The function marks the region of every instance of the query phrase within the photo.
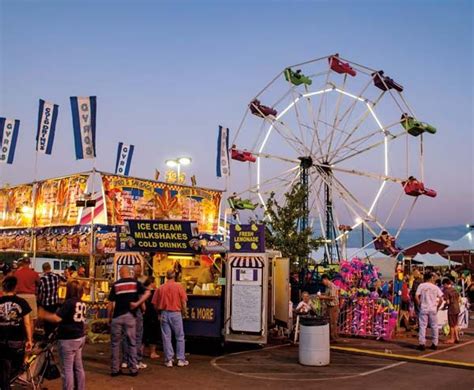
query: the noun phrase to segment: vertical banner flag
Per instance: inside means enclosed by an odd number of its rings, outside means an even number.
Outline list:
[[[36,139],[37,142],[36,147],[37,152],[45,154],[51,155],[54,139],[56,124],[57,119],[58,115],[59,106],[55,104],[40,99],[39,104],[38,125]]]
[[[1,147],[0,152],[0,163],[12,164],[14,159],[14,155],[19,131],[20,121],[14,119],[0,118],[0,143]]]
[[[128,176],[130,170],[131,162],[134,150],[134,145],[126,145],[119,141],[118,147],[116,163],[115,172],[117,174]]]
[[[217,152],[216,171],[217,177],[228,176],[230,175],[229,156],[229,129],[219,126],[219,132],[217,146]]]
[[[90,97],[70,97],[73,122],[75,145],[76,159],[92,159],[96,157],[96,99],[95,95]]]

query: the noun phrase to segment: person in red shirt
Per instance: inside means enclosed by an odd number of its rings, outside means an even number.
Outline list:
[[[176,275],[174,270],[168,270],[166,276],[167,282],[155,291],[152,302],[156,309],[161,311],[161,330],[166,367],[173,367],[174,350],[172,344],[172,333],[174,333],[176,340],[176,349],[177,365],[182,368],[190,363],[185,359],[185,345],[183,325],[182,314],[186,312],[186,307],[187,297],[184,288],[174,280]]]
[[[37,290],[40,280],[39,274],[37,272],[30,268],[31,261],[29,257],[19,260],[19,267],[14,275],[17,279],[17,283],[16,292],[18,296],[26,300],[31,309],[30,317],[31,319],[30,323],[32,334],[33,334],[38,316],[37,311],[37,298],[36,296]]]

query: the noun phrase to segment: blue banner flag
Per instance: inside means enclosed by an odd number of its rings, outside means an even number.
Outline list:
[[[90,97],[70,97],[73,122],[75,145],[76,159],[92,159],[96,157],[96,99],[95,95]]]
[[[19,131],[20,121],[14,119],[0,118],[0,143],[1,147],[0,152],[0,163],[4,163],[11,164],[13,163],[17,140]]]
[[[121,175],[128,176],[130,171],[131,162],[134,150],[134,145],[127,145],[119,141],[118,147],[116,163],[115,169],[115,173]]]
[[[229,156],[229,129],[219,126],[219,131],[217,145],[217,150],[216,171],[217,177],[228,176],[230,175]]]
[[[40,99],[39,102],[38,125],[36,139],[36,148],[37,152],[45,154],[51,155],[54,139],[59,107],[57,104],[50,103]]]

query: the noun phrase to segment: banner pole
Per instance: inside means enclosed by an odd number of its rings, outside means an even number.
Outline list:
[[[37,197],[37,185],[38,163],[38,150],[36,145],[35,159],[34,166],[34,174],[32,192],[32,201],[33,199],[32,205],[33,209],[32,213],[31,236],[31,244],[30,249],[32,253],[33,257],[32,262],[34,269],[36,265],[37,248],[36,237],[36,219]]]
[[[91,302],[94,303],[95,301],[95,240],[94,224],[95,212],[95,202],[91,209],[90,235],[90,245],[89,268],[89,277],[91,285],[90,286],[90,292]],[[92,180],[91,189],[91,200],[94,200],[94,187],[96,175],[95,159],[94,157],[93,163],[93,167],[91,176]]]

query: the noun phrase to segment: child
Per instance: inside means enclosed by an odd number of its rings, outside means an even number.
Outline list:
[[[302,300],[297,306],[295,310],[297,315],[298,314],[309,314],[312,310],[309,293],[305,291],[302,294]]]

